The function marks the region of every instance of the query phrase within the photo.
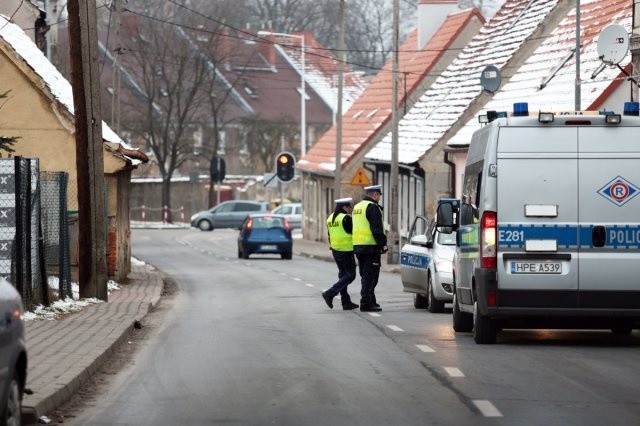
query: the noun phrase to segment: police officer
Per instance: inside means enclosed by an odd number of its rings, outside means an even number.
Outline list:
[[[347,291],[347,286],[356,279],[356,267],[352,239],[352,219],[350,215],[352,208],[353,202],[352,198],[343,198],[335,200],[335,207],[333,213],[327,218],[327,226],[331,250],[338,269],[338,281],[329,289],[322,293],[323,298],[329,307],[333,309],[333,298],[339,293],[341,297],[341,301],[343,310],[352,310],[360,306],[352,302],[350,296]]]
[[[382,311],[377,303],[375,293],[375,288],[378,282],[380,268],[381,254],[387,252],[387,239],[384,229],[382,207],[378,204],[382,196],[382,185],[372,185],[364,188],[365,196],[353,209],[352,215],[353,223],[353,239],[354,251],[358,261],[361,280],[361,291],[360,310],[364,312],[375,312]]]

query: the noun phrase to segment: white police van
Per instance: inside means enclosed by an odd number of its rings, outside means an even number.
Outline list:
[[[640,326],[640,174],[640,120],[637,103],[626,103],[624,115],[581,112],[568,115],[548,113],[528,115],[526,104],[515,104],[516,111],[510,118],[503,113],[489,113],[489,123],[473,134],[466,161],[460,210],[455,216],[453,205],[444,203],[438,207],[438,227],[457,231],[454,264],[453,328],[461,332],[472,332],[476,343],[495,343],[497,332],[505,328],[607,328],[618,334],[627,334]]]

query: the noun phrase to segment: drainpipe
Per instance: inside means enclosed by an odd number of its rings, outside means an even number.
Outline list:
[[[456,189],[456,167],[455,163],[450,160],[449,156],[450,152],[445,151],[445,155],[444,160],[445,164],[449,165],[450,169],[450,186],[449,197],[451,198],[455,198],[456,194],[455,195]]]

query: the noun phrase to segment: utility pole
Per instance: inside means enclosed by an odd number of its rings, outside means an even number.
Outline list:
[[[71,70],[75,116],[76,144],[76,162],[79,212],[79,274],[80,298],[94,297],[106,301],[108,297],[107,288],[105,202],[105,188],[103,155],[102,122],[100,106],[96,10],[96,0],[69,0],[68,5],[70,51],[71,59]]]
[[[111,124],[115,132],[119,135],[120,129],[120,82],[121,80],[119,58],[122,52],[121,29],[121,17],[123,9],[123,0],[113,0],[114,14],[114,26],[115,30],[114,57],[112,75],[112,87],[113,89],[111,111]]]
[[[398,190],[398,180],[399,176],[398,163],[399,136],[398,127],[398,83],[399,61],[399,0],[393,0],[393,50],[392,73],[392,155],[390,175],[390,200],[391,204],[390,227],[390,231],[388,237],[388,245],[390,249],[387,255],[387,263],[392,264],[397,264],[399,256],[398,219],[399,203]]]
[[[341,163],[342,158],[341,154],[342,140],[342,111],[343,95],[344,73],[344,64],[345,60],[344,49],[344,0],[340,0],[339,11],[339,28],[338,51],[338,95],[336,117],[336,139],[335,162],[334,187],[334,198],[341,198]]]
[[[581,42],[580,35],[580,0],[576,0],[576,44],[575,57],[576,63],[575,92],[575,110],[580,112],[581,108],[581,91],[580,60],[581,62],[580,55]]]
[[[639,76],[638,75],[640,68],[640,0],[634,0],[633,5],[633,12],[632,33],[630,39],[630,44],[632,68],[632,73],[637,80]],[[631,93],[632,95],[630,100],[636,102],[640,101],[638,85],[634,83]]]

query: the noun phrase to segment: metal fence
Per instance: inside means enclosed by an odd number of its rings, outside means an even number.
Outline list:
[[[67,205],[68,172],[40,172],[40,185],[41,219],[45,261],[47,276],[56,275],[58,279],[58,290],[60,298],[72,297],[70,257],[69,229]]]

